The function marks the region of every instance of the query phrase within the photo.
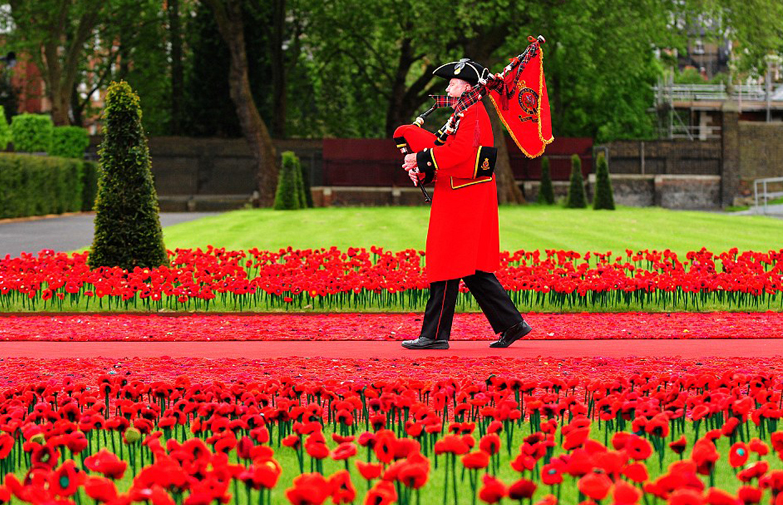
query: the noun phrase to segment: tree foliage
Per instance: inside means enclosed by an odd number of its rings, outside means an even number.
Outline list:
[[[80,64],[86,62],[95,51],[94,32],[106,10],[106,2],[102,0],[37,0],[33,2],[25,0],[8,0],[9,10],[3,10],[8,16],[2,24],[15,28],[8,33],[8,39],[19,54],[32,59],[40,71],[46,85],[46,93],[51,102],[53,122],[57,125],[66,125],[71,123],[69,116],[70,98],[74,87],[78,82],[77,77]]]
[[[733,73],[764,74],[766,54],[783,50],[783,39],[778,20],[783,18],[783,3],[778,0],[584,0],[579,2],[484,0],[340,0],[313,2],[306,0],[234,0],[242,16],[250,89],[259,112],[274,137],[387,137],[396,126],[410,121],[429,104],[428,94],[442,94],[446,83],[430,74],[439,64],[468,56],[496,71],[527,45],[527,35],[545,35],[544,56],[555,136],[593,137],[599,142],[625,138],[644,139],[654,136],[654,122],[647,111],[653,102],[651,88],[669,63],[655,58],[656,49],[669,48],[685,51],[688,37],[734,41]],[[0,9],[0,28],[5,32],[7,45],[23,58],[31,58],[42,71],[56,124],[77,123],[96,112],[92,100],[111,80],[126,79],[146,103],[146,127],[151,134],[167,134],[180,122],[174,110],[180,102],[185,111],[182,124],[185,134],[241,136],[240,122],[225,82],[231,59],[228,47],[218,31],[214,11],[198,0],[178,0],[186,80],[183,87],[172,81],[176,60],[171,4],[158,0],[6,0],[11,9]],[[448,111],[432,115],[427,126],[439,127]],[[185,96],[172,97],[173,85]]]

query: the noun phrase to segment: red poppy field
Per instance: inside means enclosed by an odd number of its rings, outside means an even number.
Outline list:
[[[783,358],[703,360],[662,359],[652,362],[601,359],[473,360],[438,358],[386,360],[183,360],[174,363],[164,358],[145,360],[53,360],[31,364],[29,360],[8,359],[0,363],[2,386],[0,463],[7,474],[0,497],[26,503],[283,503],[306,504],[337,503],[624,503],[722,504],[781,503],[783,486],[783,433],[780,429]]]
[[[783,331],[783,251],[714,254],[702,249],[681,260],[668,251],[585,254],[563,251],[506,253],[499,277],[521,308],[537,304],[590,312],[526,313],[536,339],[704,339],[705,357],[607,358],[533,358],[408,355],[401,357],[239,359],[106,357],[47,359],[10,355],[0,361],[0,501],[38,505],[133,504],[165,505],[258,504],[471,505],[481,503],[617,505],[783,505],[783,357],[774,348],[755,358],[711,358],[708,338],[779,339]],[[150,270],[88,269],[85,255],[43,253],[0,261],[0,341],[184,341],[227,346],[226,341],[301,340],[399,340],[416,336],[421,325],[419,308],[427,296],[421,252],[390,253],[380,250],[230,251],[172,251],[172,267]],[[454,340],[488,340],[494,337],[482,313],[460,313],[452,329]],[[678,307],[692,312],[606,312],[631,306]],[[697,312],[710,304],[747,312]],[[287,311],[282,313],[210,313],[206,311]],[[463,292],[460,303],[469,307],[470,294]],[[395,308],[395,313],[372,313],[380,308]]]
[[[394,253],[375,247],[341,251],[337,249],[261,251],[230,251],[210,247],[206,250],[179,249],[169,252],[171,266],[152,269],[88,268],[87,253],[69,255],[45,250],[36,255],[0,259],[0,310],[213,310],[224,311],[313,310],[328,311],[420,309],[426,300],[428,284],[423,269],[424,253],[412,249]],[[519,307],[532,308],[600,310],[653,306],[660,310],[697,310],[716,304],[729,309],[780,310],[783,306],[783,250],[763,252],[733,250],[715,253],[702,249],[680,258],[672,251],[577,252],[560,250],[503,252],[497,276]],[[458,304],[470,307],[472,298],[463,287]]]
[[[304,340],[327,341],[392,341],[416,337],[421,327],[421,313],[249,314],[80,314],[0,315],[0,341],[236,341],[299,341]],[[524,314],[535,330],[525,340],[598,339],[696,339],[729,338],[742,339],[779,338],[783,333],[783,312],[744,312],[684,313],[602,313]],[[497,339],[482,313],[462,313],[455,316],[451,339],[456,340],[492,340]]]

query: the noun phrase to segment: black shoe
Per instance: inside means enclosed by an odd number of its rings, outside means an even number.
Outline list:
[[[532,331],[532,327],[528,323],[523,320],[523,321],[513,326],[501,334],[500,338],[498,341],[491,343],[489,347],[494,348],[507,348],[515,341],[523,337]]]
[[[439,340],[431,339],[423,337],[420,337],[414,340],[406,340],[402,342],[402,346],[408,349],[448,349],[449,345],[448,341],[444,340]]]

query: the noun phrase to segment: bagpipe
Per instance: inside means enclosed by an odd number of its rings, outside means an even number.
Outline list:
[[[529,158],[539,157],[553,140],[550,111],[543,68],[543,52],[541,46],[546,41],[540,34],[537,38],[527,37],[530,43],[522,53],[510,59],[509,63],[500,73],[492,74],[485,68],[477,84],[457,98],[446,96],[431,96],[436,101],[428,110],[418,116],[412,124],[422,127],[427,117],[438,108],[451,107],[453,112],[444,125],[438,130],[435,140],[435,147],[445,144],[448,136],[456,133],[465,110],[479,102],[488,95],[506,129],[521,151]],[[422,149],[409,139],[395,135],[397,146],[403,154],[413,153]],[[419,186],[427,202],[432,201],[422,181]]]

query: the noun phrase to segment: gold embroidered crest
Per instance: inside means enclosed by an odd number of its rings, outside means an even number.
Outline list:
[[[481,166],[482,171],[486,171],[490,169],[489,161],[488,158],[485,158]]]

